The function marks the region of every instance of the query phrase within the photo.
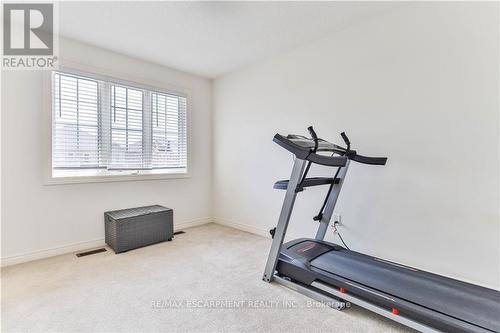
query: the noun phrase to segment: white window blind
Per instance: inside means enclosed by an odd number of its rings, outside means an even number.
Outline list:
[[[116,85],[112,85],[111,104],[112,119],[111,124],[111,151],[110,168],[115,169],[139,169],[148,168],[145,159],[143,143],[143,129],[147,128],[143,124],[143,91],[126,87]]]
[[[98,91],[98,85],[97,81],[60,73],[56,73],[53,77],[54,87],[53,92],[54,98],[53,109],[53,166],[57,168],[94,168],[99,167],[100,156],[98,110],[99,106]]]
[[[153,168],[181,168],[185,166],[187,154],[186,147],[187,146],[185,129],[186,127],[185,119],[186,107],[186,98],[173,95],[157,93],[151,94],[153,132],[152,133],[152,164]]]
[[[52,72],[52,158],[53,176],[55,170],[71,170],[71,176],[78,175],[78,170],[99,170],[99,175],[109,171],[144,171],[151,170],[171,172],[187,172],[187,98],[180,94],[161,92],[125,82],[112,81],[91,75],[85,76],[62,72]],[[81,175],[89,175],[87,171]]]

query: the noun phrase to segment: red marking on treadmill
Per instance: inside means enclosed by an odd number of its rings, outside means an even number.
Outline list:
[[[339,289],[340,293],[345,293],[348,291],[344,288],[341,288]]]
[[[303,253],[315,247],[317,245],[314,243],[310,243],[305,246],[297,250],[297,252]]]
[[[392,308],[392,314],[397,315],[399,315],[400,311],[398,309],[394,308]]]

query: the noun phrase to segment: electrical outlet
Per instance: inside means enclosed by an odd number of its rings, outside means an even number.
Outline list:
[[[333,221],[334,225],[336,223],[339,225],[343,224],[342,223],[342,219],[341,214],[335,213],[337,214],[333,214]]]

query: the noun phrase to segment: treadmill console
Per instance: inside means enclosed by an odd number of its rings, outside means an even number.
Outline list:
[[[369,157],[360,155],[356,151],[351,149],[349,140],[344,132],[341,135],[347,146],[345,148],[317,137],[314,132],[313,139],[305,136],[292,134],[286,135],[276,134],[273,139],[274,142],[294,154],[297,158],[310,161],[309,162],[327,166],[342,167],[346,165],[347,159],[360,163],[372,165],[386,165],[387,157]],[[329,153],[327,154],[318,154],[318,152]]]

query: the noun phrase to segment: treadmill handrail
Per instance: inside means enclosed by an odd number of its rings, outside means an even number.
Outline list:
[[[350,159],[359,163],[373,165],[385,165],[387,161],[387,157],[369,157],[357,154],[355,154],[354,157],[350,158]]]

